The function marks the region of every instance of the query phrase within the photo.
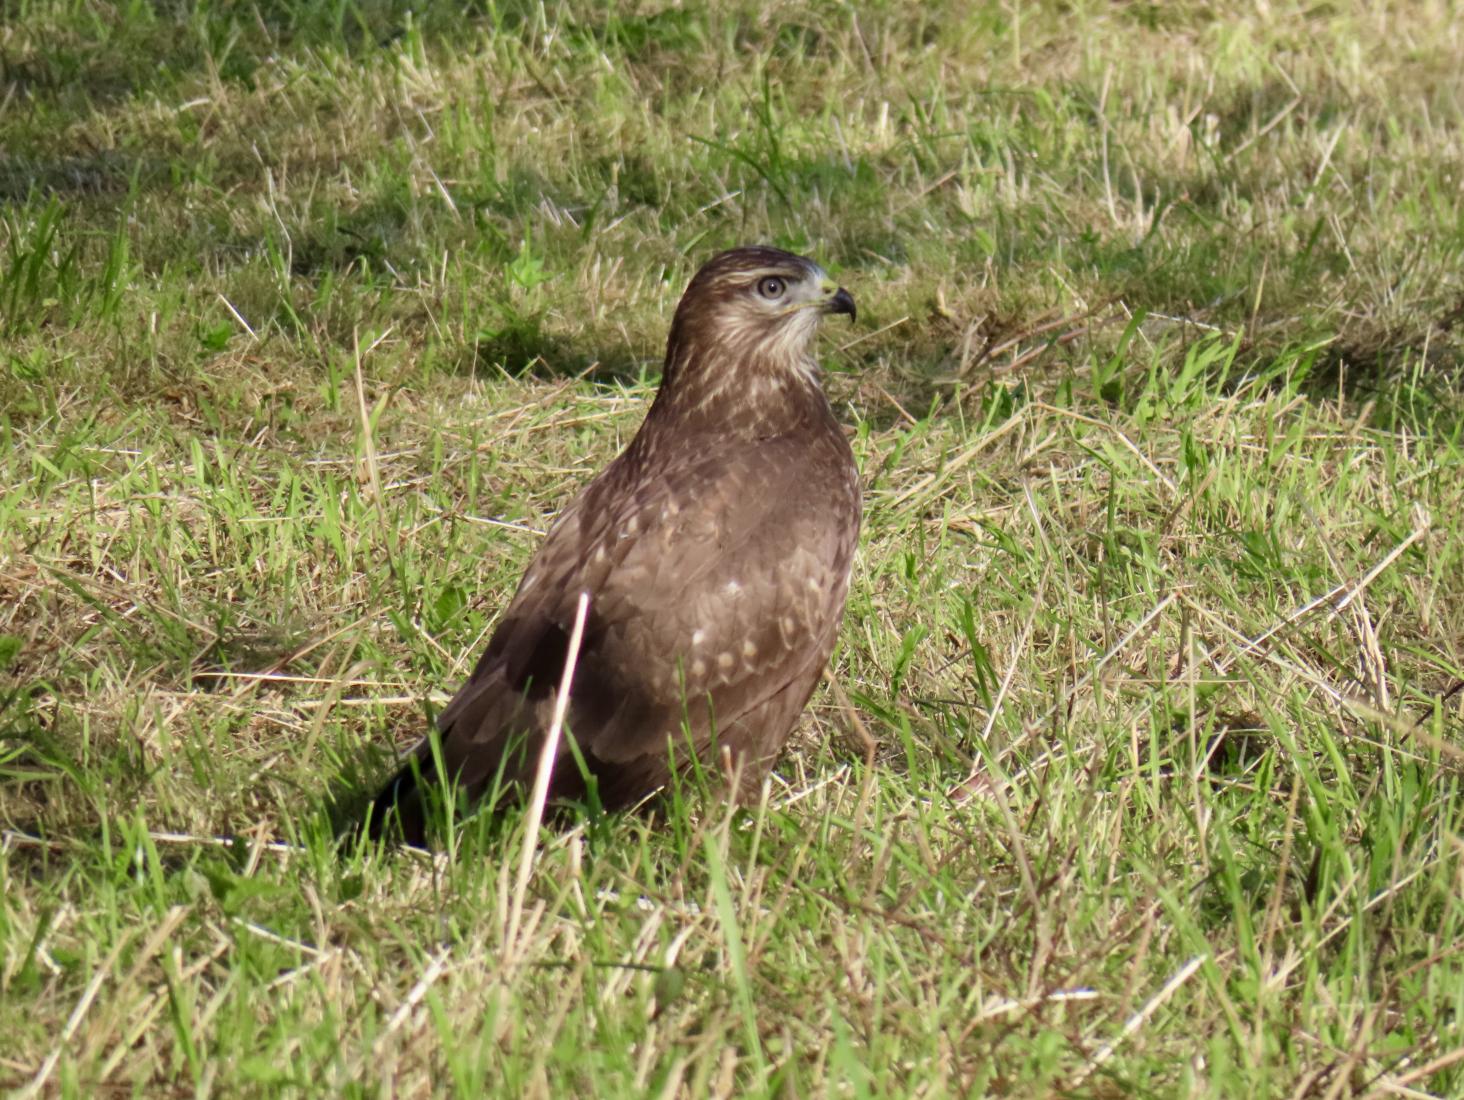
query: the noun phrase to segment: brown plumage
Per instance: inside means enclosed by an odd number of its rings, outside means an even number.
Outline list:
[[[572,683],[565,744],[555,761],[549,798],[576,800],[587,796],[586,770],[602,807],[632,806],[690,767],[692,755],[712,775],[736,770],[744,793],[755,791],[784,745],[828,661],[843,612],[861,513],[859,482],[851,451],[822,391],[810,346],[821,315],[855,312],[854,301],[811,261],[773,248],[747,247],[720,253],[695,275],[679,303],[671,328],[660,391],[630,445],[563,510],[530,565],[472,675],[438,717],[441,766],[472,801],[492,790],[514,790],[531,780],[560,678],[580,592],[590,594],[589,616]],[[428,739],[377,797],[368,824],[372,836],[399,834],[412,845],[427,842],[422,784],[438,782],[437,758]]]

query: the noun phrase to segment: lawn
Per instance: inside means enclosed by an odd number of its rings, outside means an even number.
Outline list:
[[[401,0],[3,0],[0,24],[0,1088],[25,1096],[1460,1097],[1464,1089],[1464,23],[1454,3],[728,3],[406,3]],[[378,782],[466,674],[554,512],[629,439],[654,392],[670,313],[692,272],[720,247],[768,242],[815,256],[859,300],[859,325],[826,325],[819,356],[864,475],[866,520],[835,660],[761,804],[736,808],[691,791],[648,815],[594,817],[526,839],[522,816],[466,822],[440,855],[333,843],[340,808]],[[539,847],[526,890],[514,881],[525,839]]]

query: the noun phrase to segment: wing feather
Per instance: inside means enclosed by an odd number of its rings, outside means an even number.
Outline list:
[[[487,782],[515,736],[534,742],[543,733],[578,595],[590,593],[591,611],[571,699],[569,728],[586,757],[664,782],[668,741],[688,733],[698,753],[721,731],[737,731],[742,718],[811,675],[810,688],[828,658],[844,600],[858,521],[857,493],[846,443],[834,462],[809,462],[809,440],[792,436],[700,449],[693,440],[675,455],[660,455],[656,476],[643,478],[615,463],[588,487],[551,529],[472,677],[438,718],[446,764],[469,787]],[[853,510],[829,507],[830,498],[853,502]],[[531,767],[534,753],[526,753],[521,768]]]

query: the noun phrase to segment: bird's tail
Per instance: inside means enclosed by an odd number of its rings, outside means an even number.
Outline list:
[[[390,840],[421,848],[427,848],[427,825],[422,786],[430,782],[433,771],[433,756],[414,753],[383,787],[372,802],[362,823],[365,835],[373,841]]]

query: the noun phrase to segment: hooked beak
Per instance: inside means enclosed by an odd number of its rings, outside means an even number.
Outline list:
[[[846,314],[851,318],[851,322],[857,320],[855,301],[848,291],[840,287],[835,288],[831,287],[826,290],[827,297],[824,302],[824,311],[829,314]]]

